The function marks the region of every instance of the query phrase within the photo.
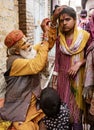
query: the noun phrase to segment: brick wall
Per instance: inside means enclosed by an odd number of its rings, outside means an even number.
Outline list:
[[[26,33],[26,0],[18,0],[18,4],[19,12],[19,29],[21,29],[25,35]]]
[[[4,45],[4,41],[5,37],[11,30],[16,29],[21,29],[28,38],[29,41],[33,43],[34,43],[34,39],[35,25],[34,26],[35,22],[35,20],[34,22],[36,16],[35,15],[34,11],[37,11],[35,10],[34,9],[34,2],[37,0],[33,1],[35,0],[0,0],[0,62],[1,60],[0,64],[3,63],[5,63],[6,57],[6,47]],[[51,2],[52,1],[48,0],[48,14],[49,18],[51,14]],[[42,6],[44,8],[40,8],[40,10],[42,9],[43,12],[43,9],[45,13],[45,8]],[[44,6],[43,2],[45,2],[45,0],[43,0],[42,5],[43,4]],[[42,20],[42,16],[41,19],[39,20]]]
[[[27,31],[27,36],[30,42],[33,43],[34,43],[34,21],[33,10],[34,12],[33,4],[33,0],[27,0],[26,5],[26,15],[27,21],[26,19],[27,27],[26,25]]]
[[[28,38],[28,41],[33,43],[34,41],[34,19],[32,14],[33,12],[32,8],[33,4],[33,1],[31,0],[20,0],[18,1],[19,11],[19,27],[24,33]]]

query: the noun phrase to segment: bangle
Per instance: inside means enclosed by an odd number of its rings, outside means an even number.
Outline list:
[[[44,41],[48,41],[48,37],[44,37],[43,39]]]
[[[51,21],[50,23],[50,27],[55,28],[57,28],[57,23],[55,26]]]
[[[49,38],[48,38],[47,34],[45,34],[47,35],[43,34],[42,39],[44,41],[48,41]]]
[[[43,40],[46,41],[48,41],[48,37],[47,36],[43,36]]]

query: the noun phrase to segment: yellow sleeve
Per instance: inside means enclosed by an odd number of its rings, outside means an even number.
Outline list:
[[[51,26],[48,30],[48,36],[49,48],[50,50],[54,45],[56,40],[57,34],[57,32],[56,28],[51,28]]]
[[[17,59],[13,62],[12,67],[10,72],[10,76],[23,76],[27,75],[36,74],[41,71],[44,67],[47,61],[48,55],[48,53],[49,43],[45,41],[46,42],[42,44],[39,49],[38,53],[36,57],[32,59],[20,59],[22,58]]]
[[[41,43],[37,44],[36,44],[32,47],[38,52],[41,45]]]
[[[56,28],[53,28],[49,27],[47,35],[48,39],[49,47],[49,49],[53,49],[51,48],[53,47],[56,40],[57,35],[57,31]],[[41,43],[37,44],[34,46],[34,50],[35,48],[38,52],[39,46],[40,48]]]

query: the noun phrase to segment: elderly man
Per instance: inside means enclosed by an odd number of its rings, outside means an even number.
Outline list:
[[[48,54],[49,49],[54,45],[50,45],[49,47],[49,43],[45,39],[41,42],[43,43],[38,44],[35,46],[28,43],[26,38],[22,31],[20,30],[14,30],[7,35],[5,39],[5,45],[7,46],[9,54],[9,56],[7,60],[7,70],[4,75],[7,83],[6,94],[5,98],[6,98],[5,102],[4,107],[0,109],[0,115],[3,120],[9,121],[13,122],[13,126],[18,130],[39,130],[38,122],[39,122],[42,117],[44,117],[42,110],[36,108],[36,100],[39,96],[41,91],[40,84],[40,77],[39,73],[45,66],[47,60]]]

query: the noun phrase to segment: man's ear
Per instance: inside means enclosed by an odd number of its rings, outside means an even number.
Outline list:
[[[18,54],[16,55],[20,54],[18,50],[15,50],[15,54]]]
[[[20,54],[19,49],[19,43],[15,44],[15,54],[18,54],[16,55]]]

